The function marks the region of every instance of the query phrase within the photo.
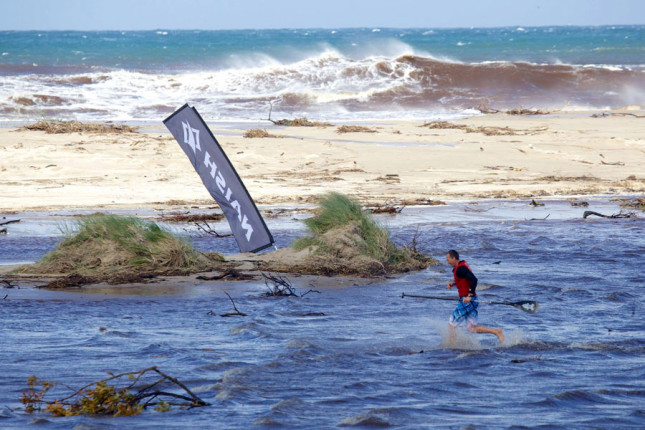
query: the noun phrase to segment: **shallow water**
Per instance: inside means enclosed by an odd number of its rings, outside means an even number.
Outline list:
[[[645,252],[642,220],[581,219],[582,210],[570,208],[566,202],[548,202],[545,208],[530,208],[524,203],[480,203],[481,213],[463,211],[463,206],[405,209],[401,215],[382,219],[396,240],[408,240],[417,230],[419,247],[441,260],[446,249],[457,248],[480,278],[480,300],[537,300],[541,310],[533,316],[510,306],[480,304],[480,324],[504,327],[508,343],[499,347],[494,336],[459,333],[456,346],[448,347],[446,322],[454,302],[401,298],[401,294],[448,294],[445,286],[450,274],[447,266],[349,288],[327,289],[298,298],[263,298],[264,282],[225,284],[240,310],[249,316],[225,318],[208,314],[232,311],[230,302],[217,285],[162,291],[120,290],[119,294],[42,291],[27,287],[1,290],[0,314],[0,428],[22,428],[37,424],[43,428],[239,428],[281,426],[302,428],[395,426],[405,428],[435,427],[462,428],[471,424],[479,428],[642,428],[645,424],[645,324],[642,317],[642,256]],[[161,413],[150,411],[136,417],[116,419],[84,417],[60,418],[22,413],[18,399],[30,375],[79,387],[113,373],[138,370],[154,365],[183,382],[212,406]],[[285,219],[266,222],[284,247],[299,231],[296,221]],[[47,236],[50,227],[33,228],[27,218],[11,245],[23,243],[23,252],[38,241],[28,234]],[[618,212],[612,203],[598,200],[589,209],[605,213]],[[7,263],[6,240],[1,238],[0,262]],[[44,242],[32,256],[55,244],[56,238]],[[199,247],[213,246],[212,239],[197,239]]]

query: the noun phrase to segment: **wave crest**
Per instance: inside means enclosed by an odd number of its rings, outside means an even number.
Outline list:
[[[0,76],[0,119],[7,120],[28,117],[42,117],[43,113],[57,117],[109,114],[109,119],[140,120],[157,119],[167,106],[168,113],[187,101],[198,105],[205,116],[218,118],[253,119],[266,115],[270,101],[275,112],[292,113],[369,112],[398,111],[407,109],[430,110],[468,109],[483,104],[500,109],[528,106],[539,108],[560,107],[567,104],[600,108],[625,104],[645,104],[645,69],[641,68],[539,64],[511,62],[462,63],[409,53],[396,56],[370,56],[355,60],[330,48],[320,53],[291,64],[283,64],[266,55],[231,60],[229,69],[171,74],[153,74],[123,70],[99,73],[7,75]],[[406,51],[406,46],[396,46],[393,51]]]

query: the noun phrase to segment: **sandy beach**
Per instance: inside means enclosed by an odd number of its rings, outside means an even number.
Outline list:
[[[322,127],[277,127],[265,120],[234,128],[218,128],[218,124],[208,124],[238,171],[251,195],[259,205],[292,205],[312,203],[315,196],[328,191],[336,191],[358,197],[364,204],[429,204],[436,201],[480,199],[517,199],[637,194],[645,192],[645,113],[636,106],[593,117],[594,112],[557,113],[548,115],[512,115],[497,113],[443,123],[382,122],[362,125],[369,131],[340,133],[338,125]],[[95,208],[100,209],[214,207],[215,203],[208,194],[180,147],[169,133],[159,131],[164,125],[142,127],[138,133],[112,134],[79,133],[57,134],[6,128],[0,130],[0,211],[4,213],[71,208]],[[254,128],[266,129],[274,137],[246,138],[243,133]]]

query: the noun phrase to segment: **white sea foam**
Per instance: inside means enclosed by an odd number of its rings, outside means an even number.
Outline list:
[[[481,67],[481,73],[499,73],[490,66],[536,67],[535,73],[543,73],[539,68],[553,66],[497,61],[465,64],[446,59],[433,57],[430,53],[419,51],[399,40],[387,40],[359,44],[348,52],[341,52],[323,42],[311,48],[313,52],[292,50],[290,54],[294,61],[280,60],[266,53],[256,52],[230,56],[215,69],[210,70],[152,74],[129,70],[119,70],[78,74],[40,74],[0,76],[0,120],[51,118],[87,120],[158,120],[187,102],[199,107],[201,113],[211,119],[232,120],[265,118],[270,106],[276,115],[293,116],[311,115],[328,120],[405,119],[425,119],[439,115],[471,115],[470,108],[477,105],[485,96],[476,94],[487,89],[470,88],[469,76],[473,67]],[[625,100],[627,104],[641,104],[644,95],[633,85],[625,85],[623,90],[608,89],[595,93],[600,97]],[[597,69],[601,79],[608,79],[599,73],[621,73],[627,70],[623,67],[596,65],[568,67],[564,72],[574,75],[579,70]],[[504,83],[500,78],[500,89],[505,92]],[[451,88],[453,82],[460,82],[460,86]],[[515,97],[512,103],[522,103]],[[577,106],[585,104],[576,99]],[[510,76],[510,85],[516,85]],[[511,87],[511,94],[518,93]]]

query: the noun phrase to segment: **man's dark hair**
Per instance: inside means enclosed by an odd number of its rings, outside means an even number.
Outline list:
[[[451,256],[451,258],[453,258],[459,260],[459,254],[456,250],[452,249],[450,250],[449,250],[447,254]]]

